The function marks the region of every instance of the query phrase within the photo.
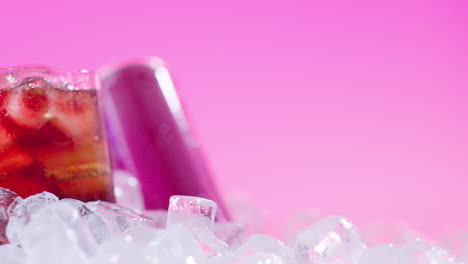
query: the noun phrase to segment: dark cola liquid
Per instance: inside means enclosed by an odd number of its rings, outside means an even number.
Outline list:
[[[45,191],[51,192],[61,198],[73,198],[85,201],[99,200],[114,201],[110,167],[105,137],[102,133],[96,90],[72,90],[54,87],[44,79],[38,78],[28,78],[15,87],[1,90],[0,95],[0,187],[7,188],[15,192],[20,196],[25,197]]]

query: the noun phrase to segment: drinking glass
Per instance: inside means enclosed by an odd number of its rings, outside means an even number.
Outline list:
[[[87,201],[102,200],[114,202],[114,196],[107,142],[99,103],[100,91],[100,82],[95,73],[85,70],[64,70],[44,68],[24,68],[0,68],[0,187],[9,189],[24,197],[46,191],[50,192],[61,198],[71,198]]]

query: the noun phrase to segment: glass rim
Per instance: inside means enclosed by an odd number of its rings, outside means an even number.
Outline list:
[[[50,71],[54,72],[54,71],[58,72],[69,73],[92,74],[97,74],[98,72],[93,70],[85,69],[73,69],[57,68],[37,67],[39,66],[30,67],[24,66],[26,67],[17,66],[19,67],[0,67],[0,71],[22,71],[20,70],[27,71]]]
[[[54,87],[68,89],[63,85],[73,85],[73,90],[90,90],[92,89],[99,90],[101,86],[100,79],[100,74],[96,71],[92,71],[85,69],[78,69],[72,70],[56,68],[51,68],[40,65],[34,66],[26,66],[10,67],[4,68],[0,67],[0,85],[1,83],[0,91],[11,89],[25,82],[29,78],[35,77],[44,79]]]

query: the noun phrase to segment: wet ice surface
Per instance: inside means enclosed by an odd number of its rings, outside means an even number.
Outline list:
[[[186,196],[172,196],[168,211],[150,211],[141,213],[118,205],[100,201],[84,203],[73,199],[59,199],[52,194],[46,192],[23,199],[11,192],[0,188],[0,238],[9,239],[9,244],[0,245],[0,264],[52,264],[56,263],[87,264],[143,264],[176,263],[195,264],[199,263],[216,264],[425,264],[437,264],[466,263],[468,236],[462,235],[433,244],[421,240],[414,236],[398,236],[398,245],[363,243],[364,236],[350,221],[342,217],[331,217],[317,221],[317,215],[307,215],[293,221],[295,234],[289,243],[284,243],[268,235],[251,233],[246,223],[215,223],[216,203],[206,199]],[[309,225],[303,223],[305,218],[312,221]],[[449,251],[444,250],[442,245],[447,245]],[[297,230],[299,225],[303,230]]]

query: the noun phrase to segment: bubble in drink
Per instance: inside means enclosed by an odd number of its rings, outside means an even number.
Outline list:
[[[10,189],[24,198],[44,191],[52,193],[61,198],[73,198],[85,201],[97,200],[114,201],[106,139],[102,132],[100,112],[98,106],[98,96],[93,75],[89,73],[57,71],[46,69],[22,69],[4,70],[4,74],[0,76],[0,151],[0,187]]]

